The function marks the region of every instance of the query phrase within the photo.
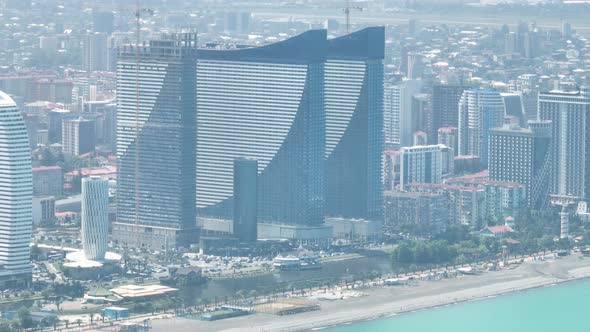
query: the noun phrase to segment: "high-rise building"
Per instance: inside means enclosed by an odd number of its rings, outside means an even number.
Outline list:
[[[233,223],[233,234],[243,242],[252,242],[257,240],[257,190],[258,162],[253,159],[239,158],[234,161],[234,181],[233,190],[234,200]]]
[[[72,117],[70,110],[60,109],[52,109],[48,114],[48,130],[49,142],[52,143],[61,142],[62,138],[62,127],[64,119]]]
[[[444,127],[438,129],[438,144],[441,144],[453,149],[453,155],[457,157],[458,149],[458,129],[455,127]]]
[[[432,120],[433,130],[436,131],[440,128],[447,127],[453,127],[458,128],[458,105],[462,94],[466,87],[462,85],[448,85],[438,84],[433,86],[432,99]]]
[[[82,40],[83,48],[83,61],[84,69],[88,71],[104,71],[108,70],[107,65],[107,36],[105,33],[95,32],[90,32],[83,36]]]
[[[34,196],[61,196],[63,188],[63,172],[60,166],[40,166],[32,169],[33,175]]]
[[[109,184],[107,179],[103,179],[99,177],[92,176],[87,178],[82,178],[81,228],[82,242],[85,258],[89,260],[100,261],[104,260],[107,248],[109,223],[108,215],[109,211],[108,202],[108,198]]]
[[[413,95],[420,93],[422,86],[422,81],[418,80],[404,80],[404,81],[393,83],[385,83],[384,88],[384,96],[383,103],[384,107],[383,114],[385,143],[388,148],[397,148],[412,145],[413,135],[412,117]]]
[[[258,160],[258,220],[262,223],[320,226],[324,223],[325,203],[324,171],[326,120],[324,97],[324,64],[326,60],[327,43],[325,30],[311,30],[290,39],[261,47],[224,50],[210,48],[199,50],[197,69],[197,175],[196,186],[198,211],[201,216],[220,217],[231,219],[233,202],[233,162],[239,156]]]
[[[483,164],[487,166],[488,142],[488,133],[489,129],[502,126],[505,113],[504,103],[499,93],[495,91],[484,89],[471,89],[463,92],[459,104],[459,124],[458,128],[459,132],[459,155],[473,155],[480,156]]]
[[[525,117],[522,95],[518,93],[500,93],[501,96],[504,103],[505,111],[506,116],[512,116],[516,118],[518,122],[521,127],[526,127],[527,120]]]
[[[96,125],[94,120],[85,119],[81,117],[77,118],[63,120],[62,129],[62,147],[64,155],[71,156],[77,156],[94,151],[96,143]]]
[[[385,39],[383,26],[364,29],[338,38],[328,40],[328,57],[325,66],[326,147],[326,211],[327,215],[351,218],[361,218],[369,220],[382,220],[381,155],[383,148],[383,64]]]
[[[534,210],[543,210],[549,208],[550,181],[553,176],[552,163],[552,138],[551,121],[531,121],[527,129],[512,125],[505,125],[501,128],[490,129],[489,164],[489,176],[491,180],[516,182],[525,185],[527,192],[527,204]]]
[[[421,132],[425,134],[427,138],[427,142],[434,144],[436,140],[436,132],[433,126],[433,119],[432,112],[431,95],[427,94],[419,93],[412,96],[412,109],[411,113],[412,119],[411,123],[412,127],[412,133],[414,136],[416,132]]]
[[[552,124],[552,133],[553,143],[551,147],[553,159],[552,169],[554,173],[551,183],[551,194],[570,195],[587,199],[590,191],[590,88],[583,87],[578,91],[559,91],[543,92],[539,94],[539,115],[542,120],[550,120]]]
[[[516,81],[516,91],[521,94],[525,124],[526,126],[526,121],[532,121],[537,120],[538,116],[538,96],[540,88],[539,85],[539,76],[535,74],[522,74],[524,75],[519,75]]]
[[[328,41],[326,30],[313,30],[280,42],[260,47],[232,49],[228,50],[212,47],[199,50],[197,69],[197,202],[199,213],[203,216],[231,218],[234,201],[232,189],[232,171],[234,159],[242,156],[258,160],[258,221],[265,224],[285,224],[306,227],[323,227],[325,214],[348,217],[379,218],[382,209],[380,183],[382,140],[382,110],[384,28],[369,28]]]
[[[92,15],[92,30],[95,32],[104,33],[108,35],[112,34],[114,30],[114,16],[113,12],[99,11],[93,10]]]
[[[441,183],[442,179],[442,171],[443,167],[442,162],[442,149],[447,147],[440,145],[428,145],[426,146],[421,146],[403,147],[400,151],[401,158],[400,167],[400,186],[403,190],[409,183]]]
[[[198,229],[196,223],[195,194],[196,136],[196,33],[184,33],[165,36],[160,40],[151,41],[149,45],[138,50],[131,46],[122,50],[119,58],[117,78],[117,161],[118,165],[117,192],[117,222],[113,224],[113,238],[120,243],[142,247],[148,247],[160,250],[198,242]],[[218,130],[217,135],[222,136],[222,132]]]
[[[2,289],[26,286],[31,282],[32,274],[32,266],[30,260],[30,244],[32,232],[32,210],[33,188],[31,153],[25,123],[13,100],[6,93],[0,92],[0,153],[3,157],[0,161],[0,168],[3,180],[0,184],[0,230],[3,234],[0,238],[0,285]]]

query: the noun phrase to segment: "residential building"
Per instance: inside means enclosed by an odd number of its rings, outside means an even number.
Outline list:
[[[63,189],[63,172],[60,166],[40,166],[32,169],[33,175],[33,184],[34,196],[61,196]]]
[[[384,86],[384,97],[383,102],[384,108],[383,113],[385,144],[388,148],[396,148],[410,146],[412,145],[413,131],[412,121],[413,99],[414,95],[420,93],[423,85],[422,80],[405,80],[400,82],[387,82]]]
[[[137,247],[143,247],[159,250],[191,245],[198,242],[198,229],[196,224],[195,195],[196,109],[196,33],[184,33],[164,36],[161,40],[154,40],[140,50],[130,46],[123,49],[119,58],[117,78],[117,222],[113,223],[113,239],[119,243]],[[139,71],[135,66],[139,60]]]
[[[49,223],[55,219],[55,198],[52,196],[42,196],[38,197],[34,197],[33,202],[32,213],[33,225],[39,226],[41,224],[45,223]]]
[[[252,242],[257,240],[257,192],[258,162],[253,159],[239,158],[234,161],[234,177],[233,192],[234,200],[233,223],[233,233],[235,237],[239,238],[241,242]]]
[[[459,133],[459,155],[473,155],[480,156],[483,164],[487,166],[488,143],[489,129],[502,126],[505,113],[504,103],[500,94],[496,91],[483,89],[471,89],[463,92],[459,104],[459,123],[458,127]]]
[[[423,230],[427,230],[427,233],[435,234],[444,231],[450,223],[449,205],[445,196],[439,193],[386,191],[384,195],[385,205],[385,221],[384,226],[386,230],[399,230],[409,226],[419,227]]]
[[[107,41],[108,35],[100,32],[89,32],[82,37],[82,58],[84,69],[87,71],[107,71]]]
[[[539,97],[539,115],[541,120],[550,120],[552,124],[551,136],[553,140],[551,147],[553,177],[552,177],[550,190],[552,194],[563,194],[588,199],[590,192],[590,148],[590,87],[584,87],[576,91],[555,90],[548,92],[540,92]]]
[[[432,96],[432,112],[433,130],[436,131],[440,128],[447,127],[453,127],[458,128],[458,109],[459,101],[463,92],[467,87],[463,85],[439,84],[433,85]]]
[[[552,126],[551,121],[529,121],[528,129],[513,125],[505,125],[501,128],[490,129],[489,164],[489,176],[491,180],[500,181],[508,181],[520,183],[526,186],[527,194],[527,204],[534,210],[545,210],[550,208],[549,201],[551,179],[554,178],[552,147]]]
[[[85,258],[89,260],[100,261],[104,260],[107,249],[109,224],[108,214],[109,210],[108,187],[108,180],[93,176],[82,179],[82,193],[81,230],[83,250]]]
[[[400,187],[402,190],[410,183],[442,183],[442,149],[446,147],[442,145],[428,145],[426,146],[421,146],[403,147],[400,151]]]
[[[328,52],[325,67],[325,101],[326,113],[325,146],[326,150],[325,185],[326,215],[373,220],[383,220],[381,183],[381,156],[383,149],[383,64],[385,41],[385,32],[383,27],[370,27],[341,37],[328,40]]]
[[[487,226],[486,205],[486,194],[484,189],[473,187],[460,186],[445,184],[412,183],[407,186],[407,190],[411,192],[434,193],[443,195],[446,199],[446,203],[449,207],[449,220],[454,224],[468,225],[473,229],[478,230]]]
[[[94,120],[86,119],[79,117],[80,118],[66,119],[63,120],[62,129],[62,150],[64,155],[72,157],[82,155],[94,151],[96,144],[96,125]]]
[[[438,129],[438,144],[441,144],[453,149],[454,156],[457,156],[458,150],[458,128],[454,127],[444,127]]]
[[[30,244],[32,233],[32,214],[33,182],[31,158],[31,151],[28,140],[26,127],[23,119],[13,100],[5,92],[0,92],[0,153],[3,157],[0,161],[0,168],[3,180],[0,185],[1,194],[0,199],[0,229],[2,233],[0,240],[0,289],[11,289],[28,286],[31,282],[32,276],[32,267],[30,259]]]
[[[327,53],[327,34],[325,30],[311,30],[292,38],[260,47],[229,49],[214,47],[198,49],[197,77],[196,89],[197,93],[196,176],[197,207],[200,216],[227,219],[231,219],[233,212],[233,165],[236,158],[242,157],[256,159],[258,163],[258,223],[310,227],[323,227],[325,211],[325,185],[326,117],[324,71]]]

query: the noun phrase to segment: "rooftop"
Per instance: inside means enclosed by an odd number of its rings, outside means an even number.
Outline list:
[[[5,93],[1,91],[0,92],[0,106],[16,106],[15,102],[12,99],[12,98]]]
[[[169,293],[178,291],[178,289],[165,286],[161,285],[125,285],[109,290],[114,294],[120,297],[127,298],[137,298],[163,295]]]

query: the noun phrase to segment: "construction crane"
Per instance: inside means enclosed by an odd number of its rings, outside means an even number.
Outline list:
[[[346,7],[342,9],[345,14],[346,18],[346,30],[347,34],[350,33],[350,18],[351,10],[363,11],[363,8],[359,6],[351,6],[350,1],[351,0],[347,0],[346,3]]]
[[[141,18],[143,14],[153,15],[153,9],[141,8],[140,4],[140,0],[136,0],[136,7],[134,11],[136,30],[135,61],[135,141],[135,165],[134,169],[135,177],[135,226],[139,225],[140,219],[140,139],[140,89],[139,85],[140,77],[140,60],[141,56],[140,51],[141,35]]]

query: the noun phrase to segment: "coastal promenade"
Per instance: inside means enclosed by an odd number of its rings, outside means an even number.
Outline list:
[[[454,278],[431,281],[416,281],[404,286],[360,285],[353,290],[338,288],[329,291],[335,300],[327,301],[320,301],[321,310],[292,316],[278,316],[267,314],[259,314],[236,318],[210,322],[178,318],[155,320],[151,323],[153,331],[260,331],[301,331],[394,315],[407,312],[468,301],[565,282],[590,277],[590,258],[584,258],[578,254],[562,258],[541,260],[528,259],[517,266],[496,271],[490,271],[475,275],[464,275]]]

